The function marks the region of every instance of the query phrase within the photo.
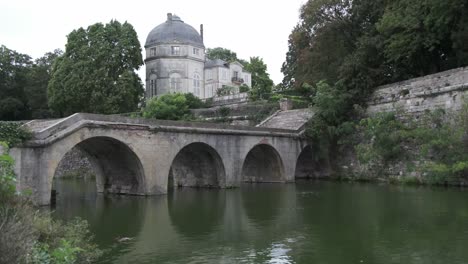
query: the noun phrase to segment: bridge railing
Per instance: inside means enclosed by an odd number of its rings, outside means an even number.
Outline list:
[[[136,118],[120,116],[115,116],[84,113],[76,113],[53,124],[39,131],[33,131],[34,139],[42,140],[50,137],[72,127],[83,125],[85,123],[103,123],[129,125],[138,125],[156,128],[154,127],[177,130],[178,128],[183,130],[194,129],[205,129],[205,131],[210,130],[211,132],[218,131],[234,131],[248,133],[260,132],[265,133],[291,135],[298,134],[300,131],[285,129],[257,127],[241,126],[236,126],[224,124],[197,122],[192,122],[176,121]]]

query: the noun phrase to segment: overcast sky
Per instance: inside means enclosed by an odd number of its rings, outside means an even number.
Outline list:
[[[166,14],[170,12],[180,16],[184,22],[189,24],[199,30],[199,24],[204,24],[204,43],[207,48],[222,47],[227,48],[237,53],[238,57],[247,60],[252,56],[259,56],[263,58],[268,67],[268,71],[275,83],[281,82],[283,76],[280,70],[286,54],[289,34],[298,21],[299,9],[306,0],[165,0],[142,1],[102,0],[80,0],[76,1],[58,0],[0,0],[0,45],[4,45],[18,52],[27,54],[35,58],[41,57],[45,53],[58,48],[64,50],[67,34],[80,27],[86,27],[97,22],[108,23],[112,18],[122,22],[127,21],[133,25],[143,48],[148,33],[155,27],[166,20]],[[144,66],[139,71],[140,76],[144,82]]]

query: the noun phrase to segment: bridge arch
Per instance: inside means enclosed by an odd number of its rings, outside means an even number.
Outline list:
[[[296,163],[295,168],[295,172],[294,177],[297,179],[306,179],[313,178],[315,170],[315,161],[313,157],[313,153],[311,145],[308,145],[303,148],[298,157]]]
[[[215,188],[224,186],[225,182],[225,169],[223,161],[221,157],[215,149],[206,143],[198,142],[194,142],[183,147],[174,158],[171,164],[169,175],[168,187],[194,187]]]
[[[112,137],[102,136],[85,137],[85,136],[76,141],[72,139],[55,145],[57,158],[55,158],[56,164],[52,165],[49,181],[51,184],[61,160],[64,158],[65,154],[74,148],[78,148],[85,153],[89,161],[96,176],[96,186],[98,192],[124,194],[130,194],[137,195],[144,194],[145,184],[145,180],[144,171],[140,160],[136,153],[129,147],[127,143]]]
[[[285,171],[282,159],[276,149],[270,145],[266,144],[258,144],[253,147],[247,154],[243,160],[242,173],[241,172],[243,182],[283,182],[286,180],[285,175]]]

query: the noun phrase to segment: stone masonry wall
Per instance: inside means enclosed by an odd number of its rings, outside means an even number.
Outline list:
[[[94,173],[90,162],[85,152],[76,147],[64,155],[57,168],[54,178],[59,178],[71,178],[69,177],[83,178],[93,177]]]
[[[367,114],[372,115],[381,112],[397,111],[405,117],[403,119],[410,118],[417,119],[425,113],[432,110],[441,109],[448,111],[456,111],[460,109],[465,101],[468,100],[468,67],[464,67],[439,73],[379,87],[368,102]],[[366,173],[376,177],[374,170],[368,165],[363,165],[359,163],[355,151],[353,147],[349,147],[343,153],[338,162],[342,176],[366,177]],[[411,163],[415,166],[419,165],[419,160],[406,160],[396,162],[392,164],[388,164],[382,173],[385,175],[377,175],[377,177],[400,179],[398,178],[409,176],[420,178],[425,177],[419,172],[410,170],[407,165]],[[408,145],[403,147],[409,152],[417,156],[417,150],[412,146]],[[458,184],[466,186],[468,183],[463,181]]]
[[[440,108],[448,110],[456,110],[461,108],[464,98],[468,99],[468,67],[464,67],[442,72],[435,74],[421,77],[379,87],[374,93],[368,103],[367,113],[372,114],[380,112],[395,111],[400,110],[406,113],[417,117],[426,111]]]

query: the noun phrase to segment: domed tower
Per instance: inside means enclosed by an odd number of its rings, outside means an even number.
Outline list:
[[[186,93],[193,93],[196,97],[205,98],[204,85],[204,73],[205,49],[202,36],[191,26],[183,22],[178,16],[168,13],[167,17],[167,21],[154,28],[149,34],[145,43],[146,57],[145,61],[146,65],[146,92],[147,98],[167,93],[177,92]]]

